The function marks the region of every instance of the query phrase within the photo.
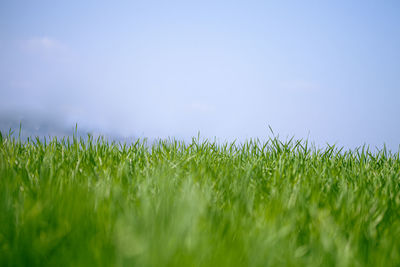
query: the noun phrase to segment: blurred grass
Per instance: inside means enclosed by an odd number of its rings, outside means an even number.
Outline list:
[[[365,146],[349,152],[332,147],[319,150],[305,141],[270,139],[266,144],[253,139],[241,145],[233,143],[221,144],[193,139],[190,144],[172,140],[163,140],[151,145],[139,140],[131,145],[110,143],[100,138],[95,140],[91,137],[84,141],[77,138],[21,141],[3,133],[0,137],[0,266],[320,266],[400,266],[400,164],[399,153],[393,153],[385,149],[372,153]]]

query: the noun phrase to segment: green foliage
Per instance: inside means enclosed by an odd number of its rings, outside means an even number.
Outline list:
[[[400,266],[400,153],[394,154],[385,149],[372,153],[365,146],[353,151],[343,151],[334,147],[319,149],[305,141],[281,141],[275,138],[263,143],[257,140],[251,140],[243,144],[227,143],[221,144],[195,139],[189,144],[172,140],[163,140],[151,145],[139,140],[132,145],[109,143],[102,139],[52,139],[20,141],[3,134],[0,138],[0,266]]]

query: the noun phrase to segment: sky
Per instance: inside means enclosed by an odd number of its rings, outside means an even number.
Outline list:
[[[188,140],[199,133],[206,138],[228,141],[256,138],[263,140],[271,135],[268,125],[282,138],[307,138],[319,145],[330,144],[352,148],[365,144],[380,148],[384,143],[392,150],[398,151],[400,140],[400,1],[394,1],[206,1],[39,1],[0,0],[0,130],[7,131],[22,122],[22,127],[28,131],[49,135],[60,134],[78,124],[78,129],[120,137],[175,138]]]

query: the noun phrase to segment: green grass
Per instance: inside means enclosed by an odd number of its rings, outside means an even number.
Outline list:
[[[334,147],[319,150],[305,141],[280,141],[275,137],[266,143],[251,140],[243,144],[221,144],[195,139],[190,143],[168,140],[149,145],[140,140],[129,146],[107,142],[103,140],[53,139],[45,141],[33,140],[23,142],[4,134],[0,138],[0,266],[400,266],[400,155],[383,149],[373,153],[364,147],[350,151],[339,150]]]

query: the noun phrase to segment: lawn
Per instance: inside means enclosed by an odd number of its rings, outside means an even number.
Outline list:
[[[400,154],[383,149],[372,152],[365,146],[355,150],[346,150],[331,146],[320,149],[304,140],[281,140],[275,136],[266,142],[252,140],[242,143],[219,143],[195,138],[190,142],[162,140],[149,144],[143,139],[130,144],[111,143],[101,138],[61,138],[34,139],[23,141],[4,133],[0,137],[0,266],[400,266]]]

